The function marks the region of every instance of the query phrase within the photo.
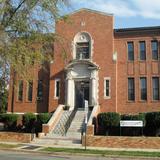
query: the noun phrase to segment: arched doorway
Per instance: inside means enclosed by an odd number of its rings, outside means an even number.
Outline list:
[[[98,100],[97,98],[98,92],[97,94],[98,88],[98,66],[91,62],[87,60],[73,60],[66,68],[66,105],[70,106],[70,109],[79,108],[83,108],[84,106],[84,100],[87,100],[90,106],[93,106],[98,104]]]

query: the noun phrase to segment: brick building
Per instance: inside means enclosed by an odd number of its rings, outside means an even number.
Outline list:
[[[19,112],[17,113],[32,112],[36,113],[45,112],[53,112],[59,104],[63,104],[69,106],[71,110],[75,108],[84,108],[84,99],[87,100],[91,108],[98,105],[100,106],[100,111],[126,113],[134,113],[154,111],[160,111],[160,90],[159,77],[160,79],[159,55],[160,27],[146,27],[138,28],[116,29],[113,28],[114,16],[110,14],[87,9],[81,9],[73,13],[69,14],[69,18],[66,22],[59,20],[56,24],[56,32],[59,36],[58,41],[54,43],[54,59],[50,64],[48,72],[43,71],[42,69],[37,67],[33,70],[34,78],[31,82],[26,82],[22,80],[18,80],[16,89],[13,91],[12,83],[13,83],[11,78],[8,105],[8,112]]]

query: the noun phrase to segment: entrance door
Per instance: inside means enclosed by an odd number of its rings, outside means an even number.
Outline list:
[[[75,98],[75,102],[76,106],[74,107],[79,108],[84,108],[85,106],[84,107],[85,103],[85,100],[89,101],[89,82],[87,81],[77,81],[79,82],[75,82],[75,96],[76,94]]]

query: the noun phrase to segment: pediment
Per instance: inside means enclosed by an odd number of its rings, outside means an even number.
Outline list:
[[[84,65],[88,67],[88,69],[93,69],[98,70],[99,68],[100,67],[96,64],[88,60],[74,60],[68,64],[65,68],[65,70],[68,70],[73,68],[77,66]]]

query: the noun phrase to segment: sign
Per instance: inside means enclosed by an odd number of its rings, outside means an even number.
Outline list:
[[[85,100],[85,112],[88,112],[88,102],[89,101]]]
[[[87,123],[88,119],[87,121],[88,113],[88,102],[89,101],[85,100],[85,124],[87,124]]]
[[[120,121],[120,126],[123,127],[143,127],[143,121],[130,121],[132,120],[128,121],[124,120],[125,121]]]

